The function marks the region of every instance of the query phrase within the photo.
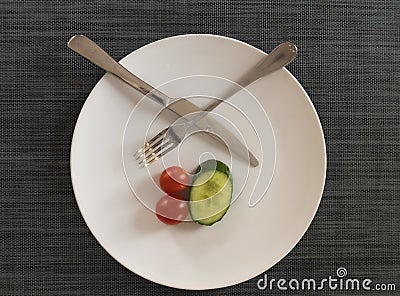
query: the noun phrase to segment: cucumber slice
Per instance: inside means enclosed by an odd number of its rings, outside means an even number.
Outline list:
[[[232,199],[233,185],[231,174],[229,168],[222,162],[214,160],[208,160],[199,165],[196,171],[196,176],[191,186],[189,197],[189,210],[192,220],[200,224],[209,226],[221,220],[229,208]]]

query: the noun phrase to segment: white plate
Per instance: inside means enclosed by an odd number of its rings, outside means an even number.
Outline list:
[[[312,103],[296,79],[287,70],[281,70],[259,80],[237,96],[252,95],[257,99],[242,105],[238,99],[235,103],[250,120],[261,139],[258,143],[250,134],[251,126],[244,127],[243,121],[225,103],[217,111],[227,117],[244,135],[244,141],[261,156],[265,168],[249,169],[248,178],[235,201],[222,221],[210,227],[203,227],[191,222],[185,222],[175,226],[164,226],[143,204],[152,208],[157,198],[161,196],[154,181],[142,187],[135,180],[146,180],[144,172],[156,178],[162,167],[162,161],[157,162],[150,170],[138,170],[129,156],[143,139],[148,124],[143,120],[137,120],[143,112],[134,111],[142,96],[108,73],[101,79],[89,96],[77,121],[71,148],[71,175],[76,198],[82,214],[90,230],[107,252],[128,269],[154,282],[173,287],[187,289],[208,289],[228,286],[253,278],[278,262],[295,246],[307,229],[313,218],[318,207],[324,186],[326,167],[325,145],[321,126]],[[160,87],[171,96],[187,95],[194,86],[193,82],[210,76],[235,81],[241,74],[262,57],[264,53],[244,43],[224,37],[209,35],[184,35],[158,41],[133,52],[121,61],[123,65],[154,86]],[[204,149],[204,141],[193,136],[181,149],[180,153],[170,154],[166,159],[172,161],[175,155],[180,155],[179,161],[186,167],[193,167]],[[253,191],[260,183],[268,191],[254,207],[249,207],[248,203]],[[165,117],[152,126],[156,131],[168,123],[169,118]],[[234,164],[225,152],[214,150],[217,157]],[[253,116],[261,110],[269,116]],[[212,95],[218,94],[217,88],[210,87]],[[233,169],[233,175],[241,175],[238,169]],[[263,179],[256,181],[261,170]],[[257,143],[261,145],[262,153],[257,147]],[[264,119],[259,122],[255,117]]]

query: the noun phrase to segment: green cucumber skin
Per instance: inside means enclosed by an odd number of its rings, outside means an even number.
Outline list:
[[[223,173],[228,176],[233,186],[232,177],[229,167],[222,162],[217,160],[212,159],[208,159],[210,160],[205,161],[198,166],[195,172],[195,174],[197,174],[201,171],[205,172],[210,170],[214,170],[214,169]],[[216,161],[216,166],[215,164]]]
[[[198,177],[204,173],[210,171],[210,170],[215,171],[213,170],[218,171],[226,175],[228,178],[232,188],[233,190],[233,180],[229,167],[222,162],[217,160],[210,159],[200,164],[197,168],[195,172],[195,174],[201,173],[194,178],[192,184],[194,184]],[[208,219],[208,218],[197,220],[193,218],[194,215],[192,214],[193,210],[191,203],[189,202],[189,211],[192,217],[193,221],[201,225],[207,226],[211,226],[217,222],[221,221],[222,219],[226,214],[230,206],[231,198],[232,200],[232,196],[231,194],[228,206],[223,210],[217,213],[215,215],[222,212],[223,211],[222,216],[220,217],[216,220],[214,220],[209,223],[203,221]],[[191,200],[191,192],[189,195],[189,201]]]
[[[201,225],[206,226],[211,226],[216,223],[222,220],[222,219],[226,214],[230,206],[228,206],[224,211],[223,215],[217,220],[214,221],[210,223],[205,223],[200,220],[192,220],[195,222]]]

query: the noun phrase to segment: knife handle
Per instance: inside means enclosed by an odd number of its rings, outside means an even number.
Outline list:
[[[90,39],[83,35],[74,35],[68,43],[68,47],[87,59],[104,70],[113,74],[134,88],[141,93],[156,101],[165,107],[169,104],[170,98],[166,95],[142,80],[124,67],[116,61],[99,46]]]

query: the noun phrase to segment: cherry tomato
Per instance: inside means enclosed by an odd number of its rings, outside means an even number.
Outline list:
[[[188,186],[189,178],[187,172],[182,168],[177,166],[173,166],[164,170],[161,175],[159,180],[161,188],[165,193],[173,193],[181,191],[187,188]]]
[[[176,195],[170,194],[172,195],[165,195],[157,202],[156,207],[156,215],[161,222],[171,225],[175,225],[183,221],[187,217],[188,213],[188,207],[187,203],[184,198]]]

